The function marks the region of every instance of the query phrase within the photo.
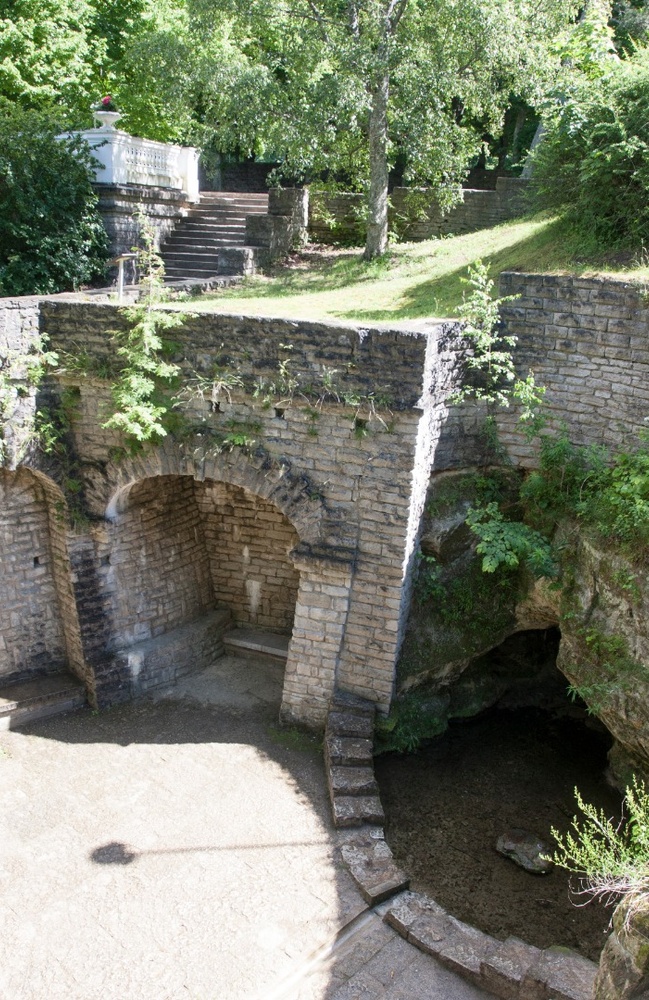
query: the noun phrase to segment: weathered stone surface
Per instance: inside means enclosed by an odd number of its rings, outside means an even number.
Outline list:
[[[613,931],[609,937],[602,952],[595,985],[595,1000],[644,1000],[649,994],[649,903],[645,897],[640,896],[621,903],[613,915]]]
[[[333,708],[349,711],[355,714],[365,714],[374,717],[376,710],[376,706],[374,702],[349,692],[337,689],[334,693],[330,703]]]
[[[384,824],[385,816],[380,799],[376,796],[336,796],[332,804],[334,824],[339,827],[356,826],[366,823]]]
[[[360,767],[339,766],[333,765],[329,771],[329,777],[332,794],[337,795],[352,795],[373,796],[378,795],[378,785],[374,776],[374,770],[372,766]]]
[[[511,936],[503,942],[495,941],[488,947],[484,958],[481,963],[481,980],[485,987],[503,1000],[518,1000],[522,981],[539,958],[541,953],[539,949]]]
[[[373,735],[373,720],[371,716],[364,714],[351,713],[342,711],[335,711],[329,713],[327,721],[327,734],[338,736],[357,738],[371,739]]]
[[[325,750],[327,761],[332,765],[348,765],[355,766],[372,763],[373,755],[373,744],[371,739],[356,739],[352,737],[343,737],[332,735],[328,735],[325,740]]]
[[[390,850],[385,841],[378,840],[366,846],[344,845],[341,850],[342,857],[368,904],[373,906],[408,888],[409,882],[408,876],[395,864]]]
[[[521,985],[521,1000],[591,1000],[598,966],[569,949],[559,948],[550,948],[541,952],[537,961],[528,971]]]
[[[519,828],[511,828],[497,838],[496,850],[530,873],[539,874],[546,874],[550,872],[553,866],[551,861],[547,860],[545,856],[552,854],[552,846],[532,832]]]

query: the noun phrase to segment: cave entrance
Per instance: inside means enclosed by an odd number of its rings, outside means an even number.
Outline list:
[[[569,874],[557,867],[545,875],[531,874],[495,850],[498,838],[511,828],[525,829],[552,844],[552,828],[567,832],[576,809],[574,790],[577,786],[585,799],[604,809],[608,816],[619,815],[620,797],[607,783],[604,774],[612,738],[600,722],[588,714],[584,705],[568,696],[566,680],[555,666],[560,634],[554,629],[517,633],[469,666],[450,690],[449,730],[412,756],[388,754],[377,759],[376,772],[387,817],[386,835],[397,861],[411,874],[414,888],[426,891],[451,913],[497,938],[515,936],[539,947],[567,946],[596,961],[605,941],[612,911],[598,903],[574,906],[585,899],[572,896]]]
[[[111,605],[112,645],[118,669],[135,695],[175,681],[181,674],[210,665],[234,639],[232,650],[272,656],[281,670],[286,663],[300,577],[289,556],[300,540],[288,518],[272,503],[241,487],[220,481],[198,481],[189,475],[154,476],[131,484],[112,500],[107,515],[111,527],[99,554],[105,589]],[[245,633],[258,642],[235,642]]]

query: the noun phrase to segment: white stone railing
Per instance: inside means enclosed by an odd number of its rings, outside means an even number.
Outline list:
[[[199,197],[198,172],[198,151],[193,147],[183,147],[135,137],[124,131],[103,127],[83,131],[79,133],[92,149],[93,155],[100,164],[96,171],[95,179],[99,183],[122,185],[137,185],[167,187],[183,191],[191,201],[197,201]]]

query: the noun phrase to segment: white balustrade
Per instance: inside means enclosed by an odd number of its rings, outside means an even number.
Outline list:
[[[99,163],[95,177],[98,183],[121,185],[137,185],[167,187],[183,191],[191,201],[199,200],[198,169],[198,150],[193,147],[184,147],[136,137],[110,126],[86,130],[78,133],[89,145],[95,158]]]

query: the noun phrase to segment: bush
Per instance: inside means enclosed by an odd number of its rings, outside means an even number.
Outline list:
[[[611,63],[602,77],[596,80],[585,79],[559,100],[544,117],[545,135],[535,154],[536,197],[540,207],[564,210],[577,231],[588,237],[600,248],[641,247],[649,238],[649,136],[647,132],[649,117],[649,49],[639,49],[631,59]]]
[[[572,830],[564,835],[553,829],[552,833],[558,845],[552,859],[555,864],[579,876],[581,880],[581,891],[610,903],[622,897],[649,891],[649,796],[643,783],[634,778],[633,784],[625,790],[625,803],[626,822],[616,824],[593,805],[585,802],[575,788],[575,796],[583,818],[573,817]]]
[[[106,234],[97,210],[97,199],[91,184],[91,154],[79,137],[56,138],[61,126],[51,114],[24,110],[3,100],[0,104],[0,295],[17,295],[54,292],[73,289],[103,274],[108,255]]]

